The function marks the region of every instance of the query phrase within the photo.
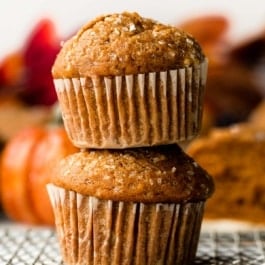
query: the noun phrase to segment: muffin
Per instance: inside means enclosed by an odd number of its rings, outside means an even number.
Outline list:
[[[154,147],[117,150],[99,150],[81,151],[63,159],[55,171],[48,188],[51,201],[54,209],[56,225],[62,253],[66,264],[180,264],[190,264],[195,256],[199,235],[205,200],[213,193],[213,179],[192,159],[183,152],[181,148],[176,145]]]
[[[216,188],[214,194],[208,201],[205,210],[205,220],[230,219],[259,223],[265,223],[265,213],[264,209],[265,201],[265,165],[264,161],[265,153],[265,131],[263,127],[255,126],[251,123],[239,124],[224,128],[212,129],[209,135],[202,138],[193,140],[189,145],[185,151],[210,173],[214,180]]]
[[[197,135],[201,127],[202,111],[202,103],[206,79],[207,61],[199,45],[194,38],[175,27],[162,24],[134,13],[125,12],[120,14],[112,14],[99,17],[83,26],[72,38],[65,42],[53,65],[52,72],[65,126],[70,138],[74,145],[80,148],[113,148],[117,149],[121,148],[142,147],[174,143],[192,138]]]

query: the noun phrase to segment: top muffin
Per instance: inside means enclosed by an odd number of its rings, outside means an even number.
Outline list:
[[[74,37],[65,42],[53,66],[52,73],[54,78],[67,78],[91,76],[107,76],[126,75],[153,72],[158,72],[183,67],[187,67],[200,64],[206,59],[200,46],[193,37],[173,26],[164,25],[151,19],[141,17],[136,13],[131,13],[125,12],[118,14],[113,14],[99,17],[93,20],[81,28]]]

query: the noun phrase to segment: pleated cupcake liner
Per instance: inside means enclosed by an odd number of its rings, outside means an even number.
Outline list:
[[[107,200],[103,200],[88,196],[82,196],[81,194],[58,187],[52,184],[48,184],[47,187],[55,215],[56,228],[60,244],[61,253],[66,264],[85,265],[119,265],[117,264],[130,265],[155,265],[160,264],[173,265],[186,265],[191,264],[195,257],[198,243],[201,225],[204,206],[204,202],[188,203],[179,204],[171,203],[147,203],[122,202]]]
[[[62,79],[55,79],[54,82],[58,97],[65,127],[70,139],[74,145],[80,148],[123,148],[138,147],[167,144],[176,143],[189,140],[198,135],[201,127],[204,91],[207,73],[207,60],[197,66],[184,68],[162,72],[110,77],[102,77],[98,76],[82,78]]]

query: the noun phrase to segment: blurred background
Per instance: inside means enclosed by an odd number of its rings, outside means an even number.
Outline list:
[[[102,14],[125,11],[135,11],[144,16],[179,27],[193,35],[200,43],[209,61],[208,79],[205,95],[203,123],[201,135],[206,137],[211,130],[246,122],[256,126],[264,133],[265,127],[265,2],[260,0],[242,1],[221,0],[126,0],[105,1],[85,0],[66,1],[52,0],[10,0],[1,2],[0,9],[0,136],[2,166],[0,170],[0,195],[5,213],[13,220],[31,223],[53,224],[53,219],[44,184],[48,181],[47,166],[54,160],[76,150],[70,148],[62,124],[51,74],[51,67],[60,48],[60,43],[70,37],[87,21]],[[47,135],[51,133],[50,124],[59,128],[52,141]],[[31,193],[27,195],[29,185]],[[36,133],[32,128],[38,128]],[[30,175],[32,179],[27,184]],[[43,215],[43,208],[47,209]],[[38,161],[44,161],[41,165]]]
[[[165,23],[177,23],[193,16],[211,13],[218,14],[222,14],[228,16],[233,25],[231,29],[230,35],[239,38],[246,36],[246,34],[254,34],[265,22],[265,2],[258,0],[241,0],[241,2],[225,0],[221,1],[215,0],[165,0],[161,1],[143,0],[129,0],[125,2],[120,0],[114,2],[108,1],[82,0],[71,1],[69,0],[62,1],[54,0],[27,0],[22,3],[18,0],[11,0],[7,1],[2,1],[0,5],[0,16],[1,20],[0,27],[0,31],[2,38],[0,46],[0,58],[13,49],[18,47],[27,36],[29,32],[37,21],[42,17],[49,17],[54,20],[59,33],[61,37],[65,37],[70,34],[86,21],[98,15],[105,13],[122,11],[126,10],[139,12],[144,16],[151,17]],[[232,40],[237,42],[237,39]]]

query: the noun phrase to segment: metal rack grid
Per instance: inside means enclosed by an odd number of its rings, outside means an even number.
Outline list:
[[[197,253],[197,256],[194,264],[209,265],[265,265],[265,231],[261,231],[227,232],[202,232]],[[43,228],[36,228],[9,226],[2,226],[0,229],[0,265],[63,265],[61,258],[57,241],[54,231],[55,230]]]

